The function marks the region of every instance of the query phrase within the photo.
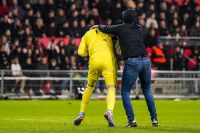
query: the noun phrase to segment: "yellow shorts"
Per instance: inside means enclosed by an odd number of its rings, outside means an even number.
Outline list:
[[[99,59],[100,60],[96,59],[90,59],[89,65],[88,76],[88,85],[93,86],[95,86],[97,81],[98,81],[98,78],[102,75],[105,80],[107,86],[108,85],[116,85],[117,79],[117,69],[116,60],[114,57],[111,61],[111,59],[103,59],[105,60]]]

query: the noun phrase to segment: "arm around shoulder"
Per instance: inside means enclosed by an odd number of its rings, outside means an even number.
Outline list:
[[[109,34],[117,34],[115,35],[119,34],[120,30],[120,27],[123,25],[120,24],[118,25],[98,25],[98,28],[101,32]]]

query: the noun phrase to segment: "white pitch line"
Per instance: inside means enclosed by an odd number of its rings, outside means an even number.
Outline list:
[[[45,119],[39,119],[25,118],[15,118],[17,119],[9,118],[0,118],[0,120],[11,121],[29,121],[44,122],[53,122],[66,124],[71,123],[72,123],[74,122],[69,120],[65,120],[63,119],[64,120],[59,120]],[[103,122],[99,122],[87,121],[87,123],[100,124]]]
[[[9,118],[0,118],[0,120],[7,120],[11,121],[9,120],[20,121],[32,121],[45,122],[70,122],[66,120],[59,120],[45,119],[39,119],[25,118],[15,118],[17,119]]]

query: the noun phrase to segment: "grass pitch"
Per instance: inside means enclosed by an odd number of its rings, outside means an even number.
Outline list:
[[[80,126],[74,126],[73,121],[76,117],[79,111],[80,101],[32,101],[0,101],[0,133],[66,133],[91,133],[99,132],[106,133],[104,132],[115,133],[124,133],[122,132],[131,133],[180,133],[200,133],[200,101],[174,101],[156,100],[157,109],[158,113],[158,117],[160,125],[159,127],[152,127],[146,105],[144,100],[133,101],[134,110],[136,115],[138,126],[137,128],[123,128],[127,120],[125,114],[122,104],[120,100],[116,101],[116,104],[114,112],[114,116],[117,128],[109,128],[106,121],[104,119],[103,115],[106,109],[106,104],[105,100],[95,101],[91,101],[87,110],[85,119]]]

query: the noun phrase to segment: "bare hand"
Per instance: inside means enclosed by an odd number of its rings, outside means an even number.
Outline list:
[[[95,25],[90,28],[91,29],[93,29],[98,27],[98,25]]]

